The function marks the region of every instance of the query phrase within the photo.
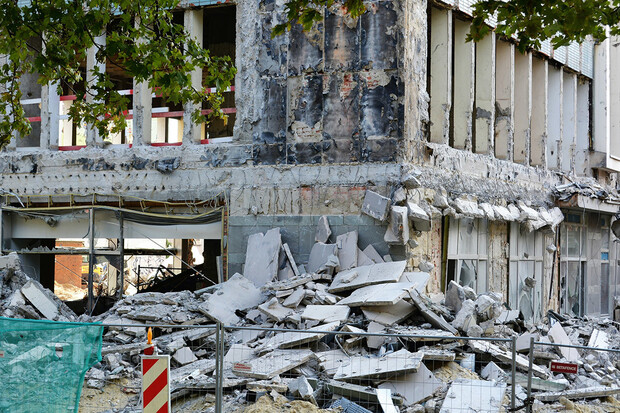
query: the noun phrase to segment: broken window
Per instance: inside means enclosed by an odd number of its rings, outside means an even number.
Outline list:
[[[536,322],[542,318],[542,288],[543,266],[543,234],[537,231],[528,231],[526,227],[513,221],[510,228],[510,256],[509,279],[509,303],[511,308],[520,310],[525,320]]]
[[[488,249],[487,226],[487,220],[467,218],[455,219],[451,217],[449,221],[448,246],[448,259],[446,285],[453,280],[463,286],[467,286],[472,288],[478,293],[486,292],[487,288]]]

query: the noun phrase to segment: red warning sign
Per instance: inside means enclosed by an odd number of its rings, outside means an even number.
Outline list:
[[[238,362],[233,364],[233,371],[242,372],[251,372],[252,370],[252,366],[248,364]]]
[[[143,413],[167,413],[171,412],[170,399],[170,379],[169,375],[170,367],[170,359],[168,355],[163,356],[142,356],[142,370],[143,378],[142,383]]]
[[[553,372],[558,373],[562,373],[577,374],[578,370],[578,364],[574,363],[565,363],[552,361],[550,364],[550,370]]]

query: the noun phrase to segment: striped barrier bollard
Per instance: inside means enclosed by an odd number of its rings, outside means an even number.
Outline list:
[[[158,356],[150,355],[144,355],[142,358],[142,389],[143,413],[160,413],[171,412],[170,399],[170,355],[164,355]]]

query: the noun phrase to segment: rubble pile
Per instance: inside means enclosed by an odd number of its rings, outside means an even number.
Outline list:
[[[549,312],[546,324],[524,323],[518,310],[508,308],[501,293],[480,293],[451,281],[444,294],[426,294],[432,264],[421,263],[417,272],[407,271],[407,262],[380,255],[372,245],[359,245],[357,231],[333,236],[327,217],[320,218],[308,262],[298,265],[277,228],[249,236],[243,274],[234,274],[226,282],[194,292],[142,293],[124,298],[100,316],[80,320],[108,323],[104,336],[103,361],[87,374],[87,387],[95,390],[117,385],[125,394],[134,394],[125,407],[116,405],[114,411],[133,411],[139,400],[140,379],[139,356],[146,346],[146,325],[155,325],[155,344],[159,353],[171,355],[171,392],[179,411],[213,411],[213,394],[198,401],[190,395],[216,391],[216,329],[203,326],[219,322],[227,326],[222,378],[226,411],[294,411],[288,401],[296,399],[295,411],[390,412],[448,412],[466,410],[492,412],[503,410],[510,400],[512,353],[509,339],[516,337],[516,398],[518,407],[526,403],[527,372],[532,372],[533,405],[550,411],[564,411],[584,399],[604,411],[618,411],[615,395],[620,392],[620,359],[612,352],[535,345],[532,356],[535,364],[529,366],[530,341],[580,345],[603,349],[620,348],[620,337],[616,323],[606,319],[573,319]],[[1,295],[4,314],[16,317],[62,319],[68,316],[61,303],[33,281],[3,274]],[[409,227],[427,229],[433,212],[414,204],[392,205],[392,200],[368,191],[361,212],[388,223],[384,241],[390,244],[407,244]],[[578,373],[552,373],[548,365],[551,361],[575,362],[579,365]],[[86,402],[107,404],[91,392]],[[461,202],[457,209],[463,211],[469,206]],[[549,217],[548,226],[558,222]],[[529,212],[523,204],[520,212]]]

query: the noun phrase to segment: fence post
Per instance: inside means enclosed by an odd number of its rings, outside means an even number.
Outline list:
[[[530,344],[528,357],[529,361],[528,375],[527,394],[526,404],[527,408],[526,409],[527,413],[531,413],[532,409],[531,389],[532,387],[532,371],[534,354],[534,337],[530,337]]]
[[[511,345],[512,356],[511,375],[511,411],[515,412],[516,406],[516,345],[517,337],[513,335]]]
[[[216,329],[216,396],[215,413],[222,413],[223,405],[223,365],[224,351],[225,333],[222,322],[217,322]]]

